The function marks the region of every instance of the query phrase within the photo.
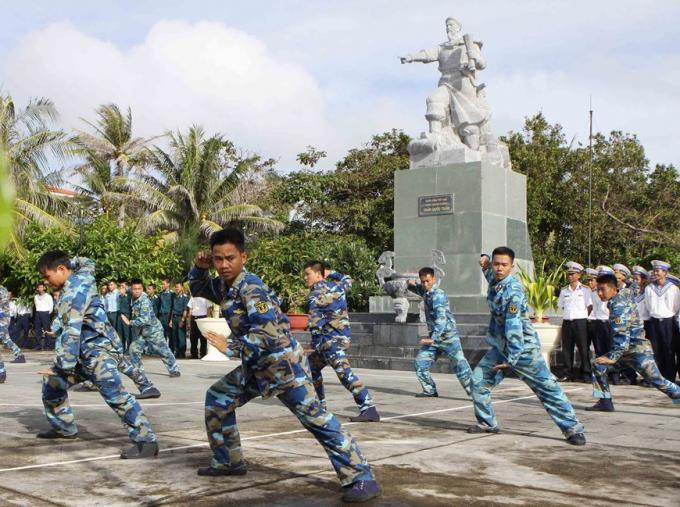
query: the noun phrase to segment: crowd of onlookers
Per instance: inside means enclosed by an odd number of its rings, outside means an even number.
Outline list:
[[[663,377],[674,383],[680,374],[680,290],[678,286],[680,280],[669,273],[670,264],[660,260],[653,260],[650,271],[641,266],[634,266],[632,270],[622,264],[615,264],[611,267],[602,265],[594,269],[586,268],[575,262],[568,262],[566,266],[569,285],[561,289],[558,298],[558,307],[562,314],[562,357],[565,365],[561,381],[578,381],[591,382],[591,345],[596,357],[608,353],[612,348],[614,339],[607,304],[601,301],[597,292],[597,276],[604,274],[616,275],[620,293],[635,300],[638,313],[643,322],[646,336],[651,343],[655,360]],[[613,384],[643,384],[632,369],[624,366],[610,375]],[[581,278],[585,275],[587,285],[581,284]],[[578,350],[578,359],[573,353]]]
[[[163,279],[159,292],[153,283],[146,285],[146,292],[151,301],[153,310],[163,326],[166,339],[172,351],[178,359],[189,357],[198,359],[207,354],[207,345],[196,324],[196,319],[208,316],[210,306],[204,298],[192,298],[181,282],[176,282],[172,287],[169,279]],[[9,333],[11,340],[21,348],[39,350],[53,350],[55,345],[54,338],[51,332],[51,324],[55,316],[59,296],[59,292],[47,293],[45,284],[39,283],[36,287],[36,292],[32,299],[16,298],[10,291],[10,318]],[[128,282],[124,280],[111,280],[100,287],[101,299],[109,320],[127,349],[133,339],[133,328],[124,322],[123,315],[131,321],[132,309],[132,297]],[[190,347],[187,352],[187,341]]]

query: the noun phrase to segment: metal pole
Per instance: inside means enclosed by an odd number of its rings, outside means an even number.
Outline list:
[[[588,230],[588,265],[592,267],[592,260],[591,256],[592,252],[592,176],[593,154],[592,137],[593,139],[593,120],[592,99],[592,95],[590,99],[589,122],[589,207]]]

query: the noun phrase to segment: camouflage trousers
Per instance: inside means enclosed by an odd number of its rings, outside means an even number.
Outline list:
[[[351,393],[361,412],[375,405],[368,390],[352,369],[344,349],[347,343],[331,338],[311,342],[315,349],[308,357],[313,384],[318,398],[324,408],[326,407],[322,371],[326,366],[330,366],[335,372],[342,385]]]
[[[7,348],[11,351],[15,358],[21,355],[21,350],[12,340],[7,332],[3,332],[0,328],[0,342]]]
[[[656,363],[651,349],[647,348],[639,351],[629,351],[624,353],[615,365],[594,364],[592,373],[593,389],[593,397],[598,398],[610,399],[611,395],[608,378],[609,371],[622,364],[630,367],[640,374],[643,378],[672,399],[674,403],[680,403],[680,387],[662,376]]]
[[[295,415],[306,429],[311,432],[327,453],[341,484],[345,486],[360,480],[374,480],[373,472],[361,452],[355,440],[347,431],[342,429],[341,424],[331,412],[325,411],[317,397],[310,381],[284,391],[276,397]],[[224,468],[243,460],[239,431],[236,420],[235,409],[260,396],[254,377],[246,378],[243,366],[239,366],[211,386],[206,393],[205,408],[205,419],[207,434],[213,454],[211,466],[215,468]]]
[[[143,372],[144,368],[142,361],[142,354],[145,350],[149,353],[157,353],[161,358],[168,372],[173,373],[179,372],[179,368],[175,357],[168,345],[165,339],[162,328],[159,326],[159,330],[153,330],[150,335],[146,336],[136,333],[129,347],[128,352],[132,364],[138,369]]]
[[[4,318],[0,318],[0,338],[4,344],[5,336],[9,340],[9,336],[8,325],[9,319]],[[0,356],[0,374],[6,373],[6,369],[1,355]]]
[[[471,385],[472,371],[469,364],[464,355],[460,340],[457,336],[448,338],[444,341],[429,345],[423,345],[416,356],[415,363],[415,372],[424,392],[428,394],[433,394],[437,392],[436,385],[431,375],[430,371],[433,363],[439,358],[443,356],[447,357],[450,362],[451,372],[456,374],[459,381],[467,394],[471,396]]]
[[[106,403],[115,411],[127,428],[129,438],[134,442],[156,441],[156,437],[147,418],[137,400],[123,388],[119,374],[119,362],[117,356],[106,353],[97,353],[81,359],[82,363],[78,364],[73,373],[61,373],[43,378],[42,398],[46,416],[53,429],[61,434],[70,435],[77,433],[77,427],[74,420],[74,415],[69,403],[67,391],[69,387],[84,381],[91,381],[96,387]]]
[[[0,354],[0,375],[5,374],[6,374],[6,370],[5,365],[2,359],[2,357]]]
[[[569,400],[552,374],[541,354],[539,349],[525,350],[511,370],[528,385],[537,396],[550,416],[566,437],[583,432],[585,428],[579,422]],[[487,352],[473,371],[472,382],[472,393],[474,404],[475,415],[480,426],[494,428],[498,425],[493,407],[491,403],[491,392],[504,378],[503,370],[494,369],[495,365],[506,362],[506,357],[493,347]]]

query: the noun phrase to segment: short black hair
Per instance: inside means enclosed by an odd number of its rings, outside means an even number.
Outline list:
[[[304,269],[310,268],[313,272],[324,274],[326,270],[326,266],[324,262],[317,260],[311,260],[307,262],[306,262],[304,266]]]
[[[429,267],[424,267],[420,269],[418,273],[419,277],[426,276],[430,275],[429,276],[433,277],[435,276],[435,272],[433,268]]]
[[[141,285],[144,287],[144,281],[138,278],[134,278],[130,280],[130,286],[135,285]]]
[[[147,288],[153,287],[155,290],[156,286],[154,283],[149,283],[147,286]]]
[[[123,283],[127,284],[128,283],[126,279],[119,279],[118,282],[118,284],[123,284]]]
[[[501,246],[496,248],[495,248],[492,253],[492,259],[497,255],[505,256],[509,256],[513,262],[515,258],[515,252],[510,248],[506,246]]]
[[[164,278],[160,281],[170,283],[170,279],[166,277],[167,278]]]
[[[37,270],[42,273],[47,270],[54,270],[61,266],[71,269],[70,258],[66,252],[59,250],[53,250],[44,253],[39,259],[37,263]]]
[[[245,236],[241,230],[234,228],[226,228],[219,231],[213,232],[210,237],[210,246],[211,250],[215,246],[226,244],[233,244],[242,254],[245,250]]]
[[[175,287],[177,285],[185,286],[184,285],[182,281],[181,281],[178,281],[174,282]]]
[[[598,275],[597,279],[597,283],[600,284],[605,284],[610,285],[615,288],[618,288],[618,281],[615,275],[610,273],[606,273],[604,274]]]

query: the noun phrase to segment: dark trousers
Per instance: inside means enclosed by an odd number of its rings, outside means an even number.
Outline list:
[[[122,318],[119,317],[119,322],[120,330],[119,334],[122,341],[124,349],[126,352],[132,340],[132,332],[131,327],[123,322]],[[130,321],[131,319],[131,314],[124,314]]]
[[[562,350],[565,367],[565,376],[572,378],[576,380],[587,379],[590,383],[591,375],[591,370],[590,357],[588,345],[587,319],[575,319],[573,320],[563,320],[562,327]],[[580,370],[574,369],[574,349],[575,345],[578,350],[580,361]]]
[[[160,313],[158,316],[163,328],[165,338],[169,345],[171,341],[172,335],[172,330],[169,326],[169,321],[171,317],[169,313]]]
[[[27,347],[28,343],[28,337],[30,326],[31,318],[31,314],[21,314],[16,317],[15,320],[13,331],[12,341],[13,341],[21,348]],[[11,336],[12,335],[12,331],[10,331]]]
[[[667,318],[661,319],[649,318],[649,336],[652,346],[656,363],[663,377],[672,382],[675,381],[677,371],[676,350],[674,346],[674,340],[676,332],[675,327],[675,322],[673,318]]]
[[[592,344],[596,355],[598,357],[610,351],[612,347],[612,331],[608,320],[588,320],[587,323],[588,339],[589,345]]]
[[[183,328],[181,324],[182,314],[172,316],[172,332],[170,344],[169,343],[171,349],[177,358],[184,358],[186,353],[186,323]]]
[[[196,319],[204,318],[207,316],[193,316],[192,314],[191,318],[190,341],[191,344],[190,349],[192,358],[201,358],[207,354],[207,343],[206,339],[202,334],[198,328],[198,326],[196,323]],[[200,356],[199,353],[199,348],[198,346],[200,340]]]
[[[51,339],[44,334],[45,332],[50,330],[50,320],[51,312],[35,312],[34,317],[35,343],[35,350],[41,350],[43,349],[48,350],[55,347]]]

